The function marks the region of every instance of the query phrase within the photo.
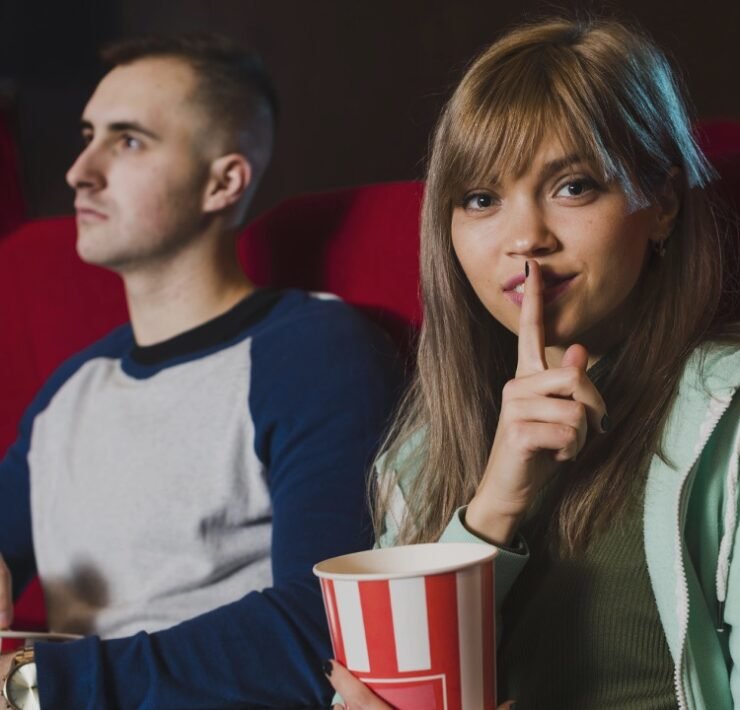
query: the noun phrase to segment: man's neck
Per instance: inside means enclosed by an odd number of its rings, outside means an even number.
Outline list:
[[[224,313],[256,289],[243,273],[234,253],[208,254],[196,251],[179,255],[162,263],[128,271],[122,274],[133,333],[138,346],[147,346],[167,340],[202,324]]]

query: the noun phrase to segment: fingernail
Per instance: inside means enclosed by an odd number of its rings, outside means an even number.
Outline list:
[[[609,417],[608,414],[604,414],[602,418],[601,423],[602,432],[605,433],[611,430],[611,422]]]
[[[528,278],[529,274],[529,265],[528,261],[525,261],[525,278]]]
[[[332,673],[333,669],[333,665],[331,660],[326,660],[322,665],[322,669],[325,675],[329,677]]]

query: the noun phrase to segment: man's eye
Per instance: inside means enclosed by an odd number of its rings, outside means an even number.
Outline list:
[[[556,193],[556,196],[561,197],[579,197],[584,195],[598,187],[595,181],[589,178],[578,178],[576,179],[572,179],[562,185]]]
[[[139,149],[143,146],[142,142],[138,139],[130,135],[125,134],[121,136],[121,141],[125,148],[135,150]]]
[[[494,203],[492,195],[485,193],[473,193],[464,197],[463,202],[463,206],[466,210],[477,211],[481,211],[490,208]]]
[[[93,138],[93,137],[92,133],[83,133],[81,136],[82,145],[87,146],[92,142]]]

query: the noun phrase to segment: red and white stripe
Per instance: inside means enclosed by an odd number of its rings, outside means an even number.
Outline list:
[[[376,581],[320,580],[330,627],[335,657],[391,704],[401,708],[436,708],[448,710],[486,710],[495,708],[495,639],[493,601],[493,564],[489,562],[456,572],[422,577]]]

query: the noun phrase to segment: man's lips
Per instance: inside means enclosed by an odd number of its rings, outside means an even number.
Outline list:
[[[89,221],[98,221],[107,220],[108,216],[103,212],[85,204],[76,203],[75,208],[78,219]]]

